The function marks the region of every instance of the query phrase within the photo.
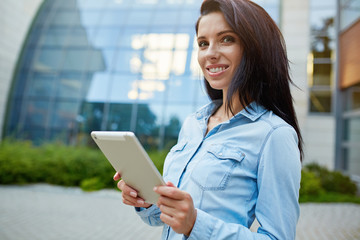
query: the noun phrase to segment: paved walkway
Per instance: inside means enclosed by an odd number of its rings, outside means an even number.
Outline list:
[[[79,189],[38,184],[27,186],[6,186],[0,185],[0,240],[7,240],[73,240],[103,240],[107,239],[136,240],[145,240],[160,239],[161,229],[147,226],[139,219],[132,208],[122,204],[120,192],[112,190],[104,190],[92,193],[84,193]],[[302,204],[296,240],[360,240],[360,205],[348,204]]]

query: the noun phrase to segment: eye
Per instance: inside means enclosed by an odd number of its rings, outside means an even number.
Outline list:
[[[235,38],[231,36],[225,36],[222,40],[222,42],[226,43],[235,42]]]
[[[198,45],[200,48],[208,46],[208,45],[207,41],[200,41],[199,40]]]

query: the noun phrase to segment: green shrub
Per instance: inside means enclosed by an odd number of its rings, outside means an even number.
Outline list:
[[[102,189],[105,187],[104,182],[98,177],[95,177],[91,178],[82,180],[80,186],[82,190],[87,191],[94,191]]]
[[[32,142],[5,140],[0,143],[0,184],[18,184],[37,183],[41,182],[58,185],[69,186],[80,186],[84,189],[89,190],[93,190],[101,188],[112,188],[116,187],[116,183],[112,180],[115,171],[99,149],[82,146],[73,147],[58,143],[51,143],[40,146],[34,146],[30,143]],[[167,151],[152,151],[149,154],[156,167],[162,172],[163,164]]]
[[[347,176],[338,171],[330,171],[326,168],[314,163],[305,166],[304,170],[313,173],[320,179],[322,188],[326,191],[328,192],[332,192],[345,194],[350,195],[355,195],[357,191],[357,187],[355,183]]]
[[[167,150],[163,150],[161,151],[151,151],[147,154],[149,154],[149,156],[154,163],[154,164],[162,175],[163,171],[163,169],[164,161],[168,152]]]
[[[357,188],[356,184],[347,176],[337,171],[330,171],[326,168],[314,163],[305,166],[302,171],[302,175],[300,193],[300,202],[345,202],[360,203],[360,198],[356,196]]]
[[[80,186],[82,180],[97,177],[103,182],[105,187],[113,187],[114,185],[112,178],[114,170],[99,150],[86,147],[72,147],[57,143],[46,144],[39,147],[34,146],[29,142],[17,142],[8,140],[4,140],[0,145],[0,184],[19,184],[43,182],[53,184],[68,186]]]
[[[316,176],[313,172],[306,171],[302,171],[301,176],[302,177],[301,181],[300,194],[301,196],[306,195],[317,196],[321,194],[324,191],[321,185],[321,181],[320,178]]]

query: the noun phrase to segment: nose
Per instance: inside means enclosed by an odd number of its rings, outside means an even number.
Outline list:
[[[207,49],[206,51],[206,55],[205,55],[208,60],[215,60],[219,58],[219,50],[217,45],[215,44],[210,44]]]

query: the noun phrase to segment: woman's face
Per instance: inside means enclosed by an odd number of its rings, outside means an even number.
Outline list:
[[[243,49],[239,38],[226,21],[223,14],[220,12],[213,12],[201,17],[198,27],[197,41],[199,46],[198,57],[198,61],[205,77],[212,88],[219,90],[227,91],[235,72],[241,61],[243,53]]]

